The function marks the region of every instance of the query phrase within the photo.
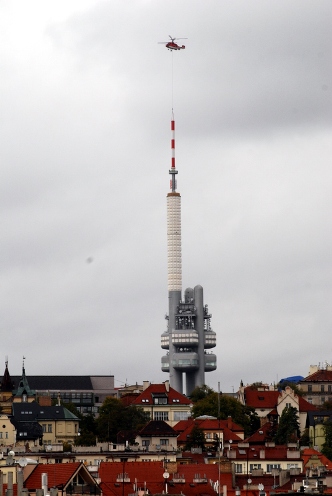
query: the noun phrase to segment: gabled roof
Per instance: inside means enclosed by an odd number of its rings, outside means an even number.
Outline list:
[[[302,454],[302,458],[304,463],[304,467],[306,467],[308,463],[312,458],[313,457],[314,457],[320,460],[321,465],[327,468],[327,470],[332,470],[332,463],[326,456],[312,448],[308,448],[303,450]]]
[[[241,442],[244,440],[237,434],[243,434],[244,430],[242,427],[229,420],[207,419],[202,419],[198,418],[194,419],[191,418],[187,420],[178,422],[174,427],[174,431],[178,432],[178,444],[182,444],[187,442],[187,439],[191,432],[194,427],[195,426],[201,429],[205,432],[209,430],[215,432],[219,430],[223,433],[223,438],[226,442],[230,440],[235,443]],[[231,428],[228,427],[229,424]]]
[[[184,395],[180,393],[171,387],[166,388],[164,383],[160,384],[152,384],[149,386],[140,394],[135,398],[133,398],[132,404],[136,405],[145,406],[154,404],[154,397],[167,397],[167,405],[190,405],[191,401]]]
[[[168,424],[164,421],[160,421],[152,420],[150,422],[139,431],[139,436],[144,437],[158,437],[162,436],[169,437],[177,437],[177,432]]]
[[[244,441],[248,443],[251,444],[263,444],[272,440],[276,431],[277,426],[276,423],[267,422],[258,429],[249,437]]]
[[[304,397],[299,396],[299,411],[302,412],[318,411],[319,410],[318,407],[310,403],[303,398]]]
[[[256,409],[274,409],[278,403],[278,398],[280,393],[277,391],[259,391],[255,389],[245,388],[245,401],[246,405],[252,407]]]
[[[258,410],[261,409],[269,409],[274,410],[278,405],[278,400],[281,394],[279,391],[261,391],[253,389],[249,387],[245,389],[245,399],[246,405],[254,408]],[[317,410],[317,408],[302,397],[298,395],[299,407],[299,412],[305,412]]]
[[[82,462],[74,462],[73,463],[59,464],[38,464],[25,481],[24,487],[30,490],[41,488],[41,477],[44,472],[48,475],[48,487],[62,486],[65,488],[72,480],[79,471],[87,485],[97,485],[93,477],[86,468]]]
[[[332,384],[332,370],[319,370],[308,376],[299,382],[331,382]]]

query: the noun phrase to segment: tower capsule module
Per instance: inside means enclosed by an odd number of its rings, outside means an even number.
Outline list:
[[[198,285],[193,289],[187,287],[182,298],[182,265],[181,242],[181,196],[177,191],[176,178],[177,172],[175,164],[175,123],[174,116],[172,113],[171,128],[171,149],[172,153],[170,173],[171,177],[170,184],[170,191],[167,195],[167,236],[168,258],[168,290],[169,306],[166,318],[168,324],[166,330],[161,337],[161,348],[168,351],[162,358],[161,365],[162,370],[169,373],[171,387],[183,393],[183,380],[185,375],[186,394],[190,395],[194,388],[205,384],[205,372],[216,370],[216,354],[206,351],[216,346],[216,334],[211,328],[211,316],[208,311],[208,306],[203,304],[203,287]]]

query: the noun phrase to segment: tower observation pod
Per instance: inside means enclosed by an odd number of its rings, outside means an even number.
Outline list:
[[[174,117],[172,113],[171,128],[171,149],[172,153],[170,173],[171,177],[170,184],[170,191],[167,195],[167,236],[168,258],[168,290],[169,306],[166,318],[168,325],[166,330],[161,337],[161,348],[167,350],[167,354],[162,357],[161,364],[162,371],[170,373],[170,386],[183,394],[183,380],[185,375],[186,394],[190,395],[194,388],[205,385],[205,372],[216,370],[216,355],[206,351],[216,346],[216,334],[211,328],[211,316],[208,310],[208,306],[203,303],[203,288],[199,285],[186,289],[182,298],[182,265],[181,242],[181,196],[176,190],[176,178],[177,172],[175,164],[175,123]]]

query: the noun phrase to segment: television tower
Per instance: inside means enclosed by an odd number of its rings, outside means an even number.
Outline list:
[[[169,172],[171,176],[170,185],[170,191],[167,195],[167,234],[168,256],[168,287],[169,309],[166,318],[168,325],[167,330],[161,335],[161,348],[169,351],[162,358],[162,371],[170,373],[170,386],[183,394],[183,377],[186,376],[186,394],[190,395],[194,388],[205,385],[205,372],[216,370],[216,355],[205,351],[216,346],[216,334],[211,328],[211,316],[208,310],[208,306],[203,303],[203,288],[199,285],[186,289],[182,299],[182,268],[181,245],[181,197],[177,190],[176,176],[178,172],[175,165],[175,124],[174,115],[172,109],[171,132],[171,167]]]

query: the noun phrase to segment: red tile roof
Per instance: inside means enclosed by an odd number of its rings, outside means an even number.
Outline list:
[[[192,402],[184,395],[178,392],[170,386],[168,392],[167,390],[164,383],[160,384],[152,384],[149,386],[140,394],[135,398],[133,398],[132,404],[137,405],[143,406],[154,405],[153,395],[166,395],[168,399],[167,402],[168,405],[190,405]]]
[[[266,442],[268,442],[272,440],[276,432],[277,425],[271,424],[271,422],[266,422],[266,423],[262,425],[259,429],[244,441],[253,444],[262,444]]]
[[[231,440],[235,443],[242,442],[243,438],[238,435],[239,433],[243,435],[244,429],[240,426],[229,419],[227,420],[207,419],[202,419],[198,418],[194,419],[191,418],[187,420],[178,422],[173,429],[179,433],[178,438],[178,444],[182,444],[187,441],[187,437],[191,432],[194,426],[198,427],[204,431],[216,431],[220,430],[223,434],[224,441],[228,441]]]
[[[305,382],[322,382],[326,381],[328,382],[332,382],[332,370],[319,370],[300,381],[300,383]]]
[[[99,469],[99,474],[101,481],[101,487],[105,496],[127,496],[133,493],[133,484],[136,483],[138,488],[147,488],[151,494],[160,493],[165,490],[165,481],[163,477],[164,469],[162,462],[125,462],[101,462]],[[218,480],[218,466],[215,464],[189,464],[185,465],[178,465],[178,475],[186,481],[183,483],[173,482],[173,474],[170,474],[168,481],[168,494],[178,494],[181,492],[189,496],[203,495],[215,496],[215,492],[212,484]],[[224,474],[222,473],[220,477],[221,485],[227,485],[228,488],[232,489],[232,473]],[[131,482],[117,482],[117,478],[124,470]],[[197,476],[202,479],[206,479],[206,482],[198,483],[193,481]]]
[[[48,477],[48,487],[60,486],[62,485],[66,486],[80,469],[84,465],[80,462],[72,462],[74,463],[54,464],[41,464],[37,465],[31,474],[29,475],[24,484],[24,487],[30,490],[41,488],[41,481],[42,473],[47,473]]]
[[[308,448],[303,450],[302,454],[302,458],[304,463],[304,467],[305,467],[313,456],[318,457],[321,463],[321,465],[325,466],[328,470],[332,470],[332,463],[326,456],[312,448]]]
[[[280,391],[260,391],[252,389],[249,387],[245,389],[245,399],[246,405],[250,406],[256,409],[270,409],[274,411],[269,413],[273,414],[275,410],[278,405],[278,399],[280,395]],[[299,411],[302,412],[317,410],[315,406],[306,401],[303,397],[299,396]]]
[[[278,398],[280,393],[277,391],[258,391],[249,387],[245,389],[245,401],[246,405],[259,409],[259,408],[264,409],[271,409],[275,408],[278,403]]]

